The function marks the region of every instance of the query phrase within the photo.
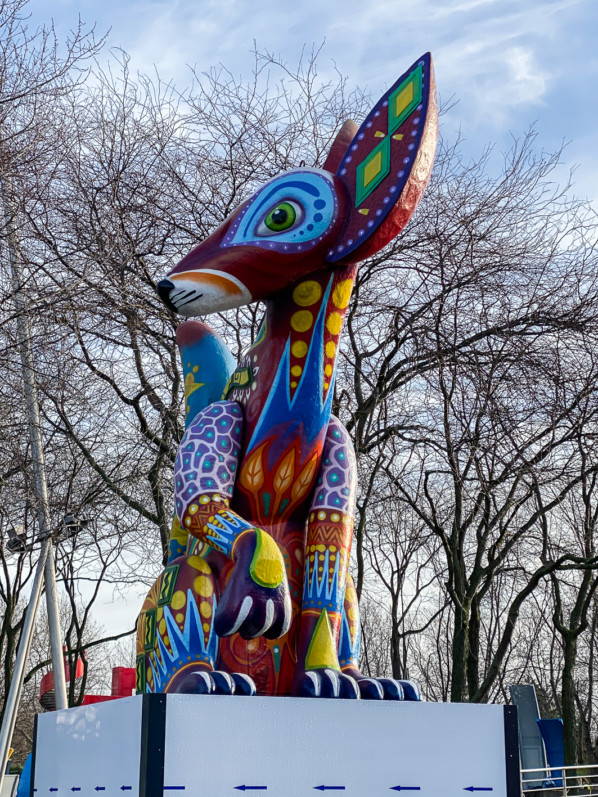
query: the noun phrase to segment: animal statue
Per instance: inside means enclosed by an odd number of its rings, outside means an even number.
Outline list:
[[[201,316],[263,300],[267,308],[256,339],[237,365],[219,337],[200,321],[185,321],[176,331],[185,375],[187,426],[175,459],[175,516],[167,565],[147,596],[138,621],[137,691],[146,692],[288,695],[311,697],[418,700],[420,691],[411,682],[364,676],[358,666],[360,632],[357,595],[348,571],[354,520],[357,463],[348,433],[331,411],[339,339],[359,262],[382,248],[403,229],[421,197],[432,170],[437,137],[437,108],[431,55],[425,54],[383,95],[360,128],[348,121],[336,136],[323,168],[294,168],[267,182],[158,284],[159,294],[168,307],[184,316]]]

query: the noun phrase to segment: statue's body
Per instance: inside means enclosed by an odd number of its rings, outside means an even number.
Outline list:
[[[355,456],[346,430],[330,413],[339,338],[359,262],[393,239],[409,219],[428,181],[434,155],[437,121],[430,55],[416,63],[377,104],[360,129],[347,122],[337,137],[323,169],[297,169],[270,181],[173,270],[158,288],[167,304],[184,315],[203,315],[262,299],[268,307],[257,338],[226,384],[231,369],[229,355],[213,333],[200,322],[186,322],[176,331],[186,375],[188,425],[175,464],[176,513],[169,564],[148,595],[140,618],[138,638],[138,689],[142,691],[250,693],[315,696],[418,699],[417,689],[408,682],[363,677],[358,670],[359,624],[357,597],[348,572],[353,527],[356,484]]]

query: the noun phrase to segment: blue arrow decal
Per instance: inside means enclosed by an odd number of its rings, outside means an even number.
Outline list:
[[[58,788],[56,787],[50,787],[49,790],[50,792],[54,792],[58,791]]]
[[[401,786],[399,785],[394,787],[390,787],[391,790],[401,791],[402,790],[421,790],[421,787],[413,786]]]
[[[477,787],[472,786],[468,787],[464,787],[464,790],[472,792],[477,791],[493,791],[493,787]]]
[[[129,790],[133,789],[132,788],[131,786],[122,786],[120,787],[122,791]]]
[[[314,789],[322,791],[329,790],[345,790],[346,786],[331,786],[319,785],[321,786],[314,787]]]
[[[245,791],[250,790],[266,790],[269,788],[266,786],[255,786],[239,785],[241,786],[234,787],[236,791],[237,790]]]

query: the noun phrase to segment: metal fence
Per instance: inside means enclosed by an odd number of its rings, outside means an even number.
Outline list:
[[[523,795],[531,797],[598,797],[598,765],[589,765],[585,766],[566,766],[558,768],[534,769],[521,770],[521,780]]]

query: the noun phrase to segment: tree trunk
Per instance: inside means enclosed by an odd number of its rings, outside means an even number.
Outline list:
[[[404,669],[402,662],[401,637],[397,620],[398,602],[398,596],[393,595],[392,605],[391,632],[391,659],[392,677],[396,679],[401,679],[405,678]]]
[[[467,669],[469,622],[469,608],[464,605],[455,605],[455,613],[452,650],[452,659],[451,702],[467,702]]]
[[[480,618],[478,601],[474,598],[472,602],[469,620],[468,647],[466,664],[467,672],[468,699],[471,703],[479,688],[479,660],[480,638]]]
[[[574,678],[577,650],[577,636],[572,634],[563,636],[564,646],[564,661],[562,675],[562,693],[561,697],[562,709],[562,716],[564,727],[564,747],[565,765],[573,765],[577,763],[577,744],[576,721],[575,690]]]

